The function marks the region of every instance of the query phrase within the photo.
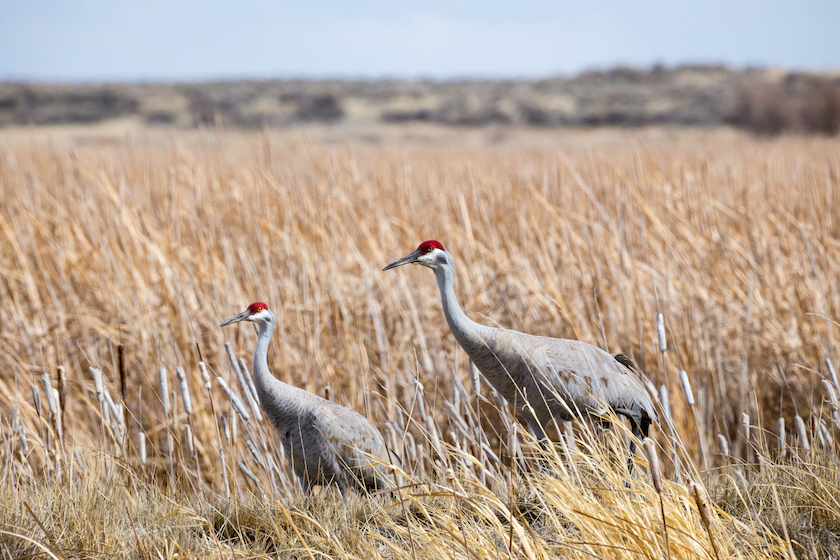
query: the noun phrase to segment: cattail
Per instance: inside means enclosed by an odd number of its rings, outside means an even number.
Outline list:
[[[57,405],[51,384],[51,380],[49,374],[45,373],[42,376],[42,381],[44,388],[45,393],[47,397],[47,401],[50,412],[53,416],[58,414],[58,409]]]
[[[264,470],[268,470],[266,464],[262,454],[256,447],[254,443],[250,439],[245,442],[247,448],[255,462]]]
[[[777,421],[778,452],[780,457],[783,458],[786,456],[786,442],[785,425],[785,421],[783,417],[780,417]]]
[[[487,455],[491,460],[497,464],[502,464],[501,460],[498,456],[487,443],[483,442],[481,444],[481,448]]]
[[[192,414],[193,411],[191,402],[191,398],[187,381],[185,371],[182,367],[178,366],[176,370],[177,379],[184,408],[184,412],[188,415]]]
[[[120,382],[120,386],[122,401],[125,402],[126,400],[127,383],[126,379],[125,358],[124,346],[121,342],[117,347],[118,353],[118,371]]]
[[[329,401],[330,399],[330,387],[329,385],[325,385],[324,390],[324,399]]]
[[[138,432],[138,453],[140,458],[141,464],[145,465],[147,460],[146,447],[146,435],[142,430]]]
[[[245,386],[243,389],[254,416],[258,422],[262,422],[262,413],[260,409],[259,401],[256,395],[256,390],[254,386],[244,360],[240,357],[239,361],[240,369],[243,379],[239,382],[245,381]]]
[[[481,391],[481,375],[478,369],[470,359],[470,365],[469,367],[471,375],[472,387],[475,395],[480,397]]]
[[[689,406],[693,406],[695,402],[689,378],[687,372],[684,370],[680,370],[679,375],[680,380],[682,384],[685,397],[686,401]]]
[[[220,419],[221,428],[226,440],[230,440],[230,433],[229,424],[227,420],[227,416],[225,414],[221,414]]]
[[[724,458],[729,458],[729,446],[727,438],[722,434],[718,434],[718,441],[721,453]]]
[[[230,362],[233,371],[235,375],[243,390],[247,391],[248,389],[242,376],[242,373],[239,367],[239,363],[235,356],[230,343],[227,341],[225,341],[224,346]]]
[[[238,362],[244,378],[248,386],[249,393],[253,398],[253,399],[259,406],[260,400],[255,387],[252,375],[251,374],[244,359],[243,358],[239,358]]]
[[[120,415],[116,405],[111,396],[109,391],[105,387],[103,392],[104,400],[107,406],[111,416],[114,420],[118,422],[120,418]]]
[[[806,427],[802,417],[797,414],[794,419],[795,428],[799,439],[799,447],[804,450],[810,450],[810,445],[808,439]]]
[[[211,388],[211,380],[209,375],[207,371],[206,365],[202,360],[198,365],[201,378],[204,384],[205,389],[210,390]]]
[[[658,494],[661,494],[663,490],[663,485],[661,467],[655,443],[651,438],[645,437],[643,443],[649,464],[654,488]]]
[[[656,323],[657,335],[659,351],[662,353],[666,352],[667,348],[667,342],[666,338],[664,322],[664,316],[660,311],[656,316]]]
[[[25,428],[22,422],[18,426],[18,437],[21,448],[21,451],[24,456],[28,455],[29,452],[28,445],[25,433]]]
[[[824,421],[821,419],[819,422],[819,431],[821,436],[824,440],[824,447],[830,447],[833,443],[833,438],[830,431],[827,427]]]
[[[183,430],[183,438],[186,445],[187,451],[187,455],[190,457],[194,456],[194,447],[192,435],[191,428],[189,424],[185,424]]]
[[[93,367],[89,367],[89,371],[94,381],[95,390],[97,397],[100,402],[104,402],[103,387],[102,372],[98,369]]]
[[[225,394],[231,401],[236,413],[243,417],[246,421],[250,419],[250,415],[244,405],[236,394],[232,392],[223,378],[217,376],[216,379]]]
[[[424,388],[421,382],[417,379],[415,379],[416,401],[419,414],[421,417],[425,418],[426,414],[425,412],[424,397]]]
[[[750,419],[748,414],[745,411],[741,416],[742,429],[745,441],[750,442]]]
[[[701,518],[706,526],[707,530],[711,527],[713,519],[711,507],[707,495],[703,486],[699,483],[692,481],[689,484],[689,488],[696,502]]]
[[[260,487],[259,481],[250,469],[243,461],[238,462],[238,466],[240,470],[256,487]]]
[[[659,389],[659,396],[661,405],[666,416],[669,421],[671,420],[671,410],[668,389],[666,385],[661,385]]]
[[[81,454],[78,449],[74,447],[73,452],[74,457],[76,462],[83,474],[86,473],[86,464]]]
[[[389,421],[385,424],[388,447],[391,449],[399,456],[401,455],[399,451],[400,451],[401,447],[399,444],[399,437],[398,435],[399,429],[395,422]]]
[[[830,379],[836,389],[840,390],[840,382],[838,382],[838,377],[830,358],[826,358],[825,363],[829,372]]]
[[[835,387],[827,380],[821,380],[826,393],[830,405],[836,409],[840,407],[840,403],[838,403],[838,399],[835,391]]]
[[[34,406],[39,417],[42,416],[42,409],[41,405],[40,392],[36,384],[32,384],[31,389],[33,398]]]
[[[57,367],[58,384],[59,402],[61,414],[61,424],[63,425],[64,414],[67,408],[66,393],[66,376],[65,369],[62,365]]]
[[[164,415],[168,417],[170,409],[169,392],[168,388],[167,373],[166,369],[161,365],[158,372],[159,394],[161,399]]]

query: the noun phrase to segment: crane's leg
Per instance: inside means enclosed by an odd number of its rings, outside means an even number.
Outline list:
[[[636,440],[641,440],[648,437],[651,423],[651,419],[645,416],[643,416],[637,420],[636,417],[628,416],[631,424],[631,429],[633,436],[629,447],[631,456],[628,463],[628,468],[631,475],[633,474],[634,468],[633,458],[636,452]]]
[[[638,422],[633,417],[629,417],[631,426],[632,436],[629,447],[630,453],[630,457],[628,460],[628,469],[631,476],[634,471],[634,459],[636,452],[636,439],[642,440],[642,433]]]

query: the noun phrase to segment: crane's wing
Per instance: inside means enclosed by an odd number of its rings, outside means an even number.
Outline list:
[[[533,336],[513,331],[505,331],[510,347],[517,349],[524,358],[522,362],[532,375],[539,377],[562,397],[570,399],[579,408],[598,414],[604,414],[606,405],[620,412],[626,411],[634,416],[644,416],[657,421],[657,415],[650,395],[640,374],[625,365],[604,350],[582,341]]]
[[[384,440],[380,433],[366,418],[352,410],[330,401],[324,401],[318,404],[315,416],[315,426],[338,456],[338,460],[367,486],[377,486],[382,487],[387,479],[387,466],[391,463]]]

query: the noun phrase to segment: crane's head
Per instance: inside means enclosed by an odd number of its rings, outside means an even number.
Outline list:
[[[266,304],[261,302],[255,302],[248,306],[246,310],[222,323],[220,326],[224,327],[230,324],[243,321],[248,321],[260,324],[266,323],[273,320],[273,315]]]
[[[388,270],[406,264],[419,264],[435,270],[447,263],[447,253],[441,243],[435,240],[429,240],[421,243],[417,249],[404,257],[386,266],[383,270]]]

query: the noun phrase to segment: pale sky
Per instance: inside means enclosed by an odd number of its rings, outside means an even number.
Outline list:
[[[690,2],[646,0],[556,1],[441,0],[437,1],[357,0],[341,2],[333,0],[268,1],[166,0],[127,1],[79,0],[0,0],[0,80],[173,80],[310,77],[373,78],[542,77],[622,64],[649,68],[652,64],[721,63],[736,67],[749,65],[818,69],[840,69],[840,0],[711,0]]]

